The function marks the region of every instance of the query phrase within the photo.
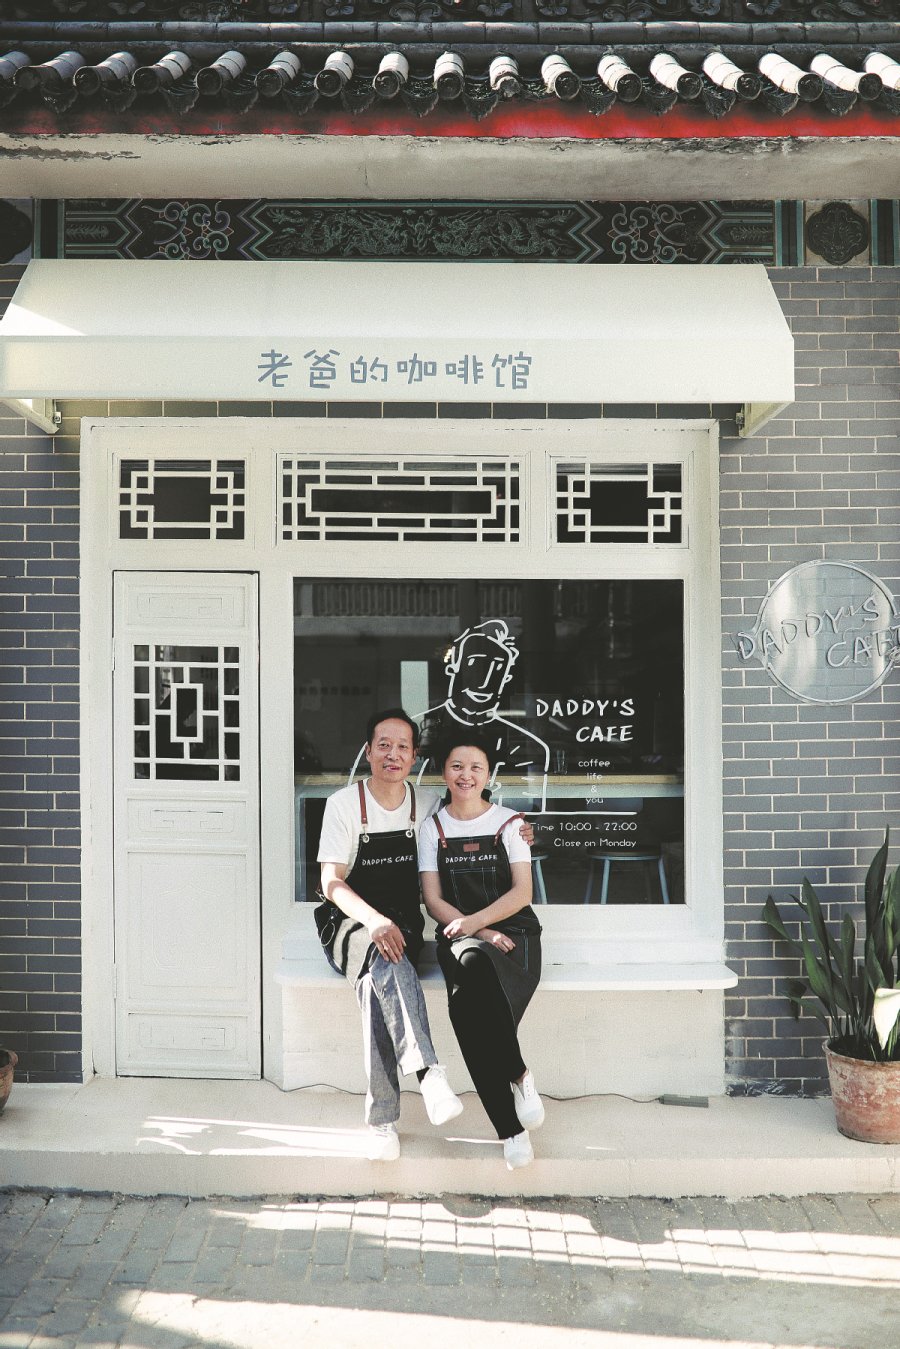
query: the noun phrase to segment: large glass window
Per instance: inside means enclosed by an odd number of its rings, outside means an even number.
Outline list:
[[[312,897],[319,874],[315,860],[326,795],[366,772],[361,753],[367,719],[378,708],[401,705],[422,725],[422,751],[412,777],[426,787],[441,788],[435,747],[449,735],[460,744],[471,726],[492,739],[499,755],[492,798],[527,813],[535,828],[533,879],[536,903],[558,905],[684,903],[684,728],[683,581],[671,579],[429,581],[324,579],[295,581],[295,784],[297,827],[297,899]]]

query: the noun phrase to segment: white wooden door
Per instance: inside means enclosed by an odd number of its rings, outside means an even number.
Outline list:
[[[117,572],[114,598],[114,849],[117,1074],[137,1076],[251,1078],[260,1076],[260,969],[257,577],[251,574],[184,572]]]

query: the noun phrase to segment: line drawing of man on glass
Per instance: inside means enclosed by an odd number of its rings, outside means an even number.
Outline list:
[[[502,804],[504,786],[515,784],[519,795],[523,784],[534,798],[533,811],[543,813],[546,809],[550,749],[546,742],[519,723],[502,715],[499,704],[502,691],[512,678],[512,669],[519,656],[519,650],[504,619],[489,619],[463,631],[455,640],[447,653],[444,666],[448,679],[447,697],[443,702],[413,715],[422,733],[421,762],[416,781],[420,784],[427,771],[433,772],[432,751],[436,743],[460,726],[477,729],[484,735],[494,737],[498,760],[488,786],[498,802]],[[363,746],[348,777],[348,784],[354,781],[364,750]]]

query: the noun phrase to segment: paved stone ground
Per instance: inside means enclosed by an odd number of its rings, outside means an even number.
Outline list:
[[[389,1349],[500,1346],[543,1349],[581,1345],[634,1349],[639,1345],[828,1346],[843,1349],[890,1349],[900,1338],[900,1195],[812,1197],[798,1200],[501,1200],[482,1198],[238,1201],[0,1192],[0,1349],[47,1349],[81,1345],[168,1349],[221,1345],[225,1349],[340,1349],[389,1344]]]

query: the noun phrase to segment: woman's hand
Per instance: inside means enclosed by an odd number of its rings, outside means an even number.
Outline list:
[[[405,945],[405,939],[402,932],[398,926],[390,920],[379,915],[377,919],[367,925],[370,937],[380,954],[393,963],[399,963],[403,956]]]
[[[485,927],[478,930],[475,934],[478,938],[487,942],[499,950],[508,953],[515,949],[515,943],[512,938],[503,933],[489,927]]]
[[[454,919],[444,927],[443,934],[448,940],[452,940],[475,935],[479,929],[479,920],[471,916],[461,916]]]
[[[520,836],[529,848],[533,847],[535,838],[533,826],[530,821],[526,819],[522,821],[520,829]]]

